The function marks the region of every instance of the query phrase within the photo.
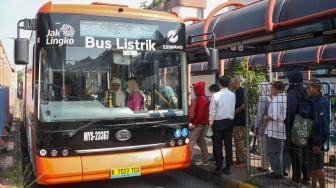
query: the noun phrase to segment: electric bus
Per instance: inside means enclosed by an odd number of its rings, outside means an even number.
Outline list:
[[[177,14],[130,8],[123,5],[94,3],[86,5],[72,4],[54,4],[49,2],[40,7],[34,19],[23,19],[18,22],[18,37],[15,41],[15,63],[25,65],[24,99],[22,128],[24,153],[29,157],[36,184],[47,185],[130,177],[163,172],[169,170],[188,168],[191,163],[187,110],[188,104],[185,24]],[[20,37],[20,30],[31,30],[30,39]],[[169,96],[163,92],[165,87],[169,87],[171,92]],[[173,95],[176,105],[170,105]],[[137,99],[136,103],[131,101]]]

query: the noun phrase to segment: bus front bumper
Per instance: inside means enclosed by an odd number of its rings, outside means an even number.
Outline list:
[[[37,183],[44,185],[59,184],[81,182],[101,180],[111,179],[115,178],[112,174],[112,169],[124,169],[138,167],[141,169],[139,175],[142,175],[158,173],[168,170],[187,168],[190,167],[191,162],[190,159],[191,158],[189,145],[183,145],[185,146],[173,147],[169,147],[158,149],[142,151],[127,152],[108,154],[102,154],[81,156],[65,157],[35,157],[36,165],[36,173]]]

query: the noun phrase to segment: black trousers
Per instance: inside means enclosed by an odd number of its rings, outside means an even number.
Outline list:
[[[215,155],[216,162],[216,166],[218,169],[223,167],[223,142],[224,140],[225,152],[225,162],[226,168],[230,168],[232,164],[232,144],[233,124],[233,120],[225,119],[221,120],[215,120],[212,126],[214,134],[213,135],[213,143],[214,149],[213,147],[213,152]]]
[[[297,146],[291,143],[287,143],[291,159],[293,175],[292,176],[292,180],[296,182],[300,182],[301,180],[302,179],[306,181],[310,180],[309,179],[308,168],[308,163],[307,165],[308,160],[308,156],[307,149],[302,147]],[[302,178],[301,176],[302,174]]]

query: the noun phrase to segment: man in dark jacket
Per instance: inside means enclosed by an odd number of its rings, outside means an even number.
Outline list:
[[[312,135],[308,142],[307,148],[308,152],[308,161],[312,179],[312,188],[316,188],[318,182],[320,188],[326,188],[326,176],[323,169],[324,161],[324,150],[323,152],[325,142],[329,139],[330,133],[330,113],[329,104],[326,98],[321,95],[320,91],[322,86],[321,82],[317,79],[313,79],[308,82],[307,89],[307,95],[312,102],[313,105],[312,110],[313,123],[314,122]]]
[[[194,117],[190,120],[190,127],[191,131],[190,136],[190,144],[191,150],[196,143],[197,143],[200,148],[202,156],[202,160],[195,163],[199,166],[202,165],[207,165],[208,163],[208,151],[206,141],[204,136],[205,126],[207,126],[209,121],[209,103],[205,93],[205,82],[203,81],[198,81],[200,82],[195,82],[192,86],[196,97],[195,102],[195,113]]]
[[[289,83],[289,86],[287,90],[287,106],[285,123],[286,127],[286,139],[284,163],[285,168],[289,168],[291,160],[293,174],[290,181],[286,182],[287,186],[288,185],[298,186],[302,180],[302,182],[307,182],[309,181],[307,165],[307,160],[304,160],[307,158],[306,153],[306,148],[300,147],[293,144],[291,140],[291,128],[292,130],[295,115],[298,114],[299,106],[303,101],[303,100],[306,95],[306,90],[303,86],[303,76],[299,70],[288,71],[287,75]],[[290,159],[286,159],[286,154],[290,156]],[[301,171],[303,174],[303,178],[301,181]]]

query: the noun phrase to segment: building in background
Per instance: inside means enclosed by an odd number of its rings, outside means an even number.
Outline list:
[[[9,103],[11,108],[13,106],[17,95],[16,90],[17,86],[16,79],[16,74],[14,66],[10,63],[5,51],[5,50],[0,40],[0,83],[1,87],[9,87]]]
[[[201,19],[205,19],[213,9],[217,7],[219,5],[226,2],[235,1],[233,0],[198,0],[196,4],[194,0],[161,0],[162,3],[154,4],[153,4],[149,6],[151,9],[163,11],[173,11],[178,13],[182,18],[191,17],[196,17]],[[227,7],[229,8],[225,8],[217,13],[218,14],[222,13],[229,10],[233,8],[234,7]],[[238,2],[250,3],[255,1],[257,0],[241,0]]]

